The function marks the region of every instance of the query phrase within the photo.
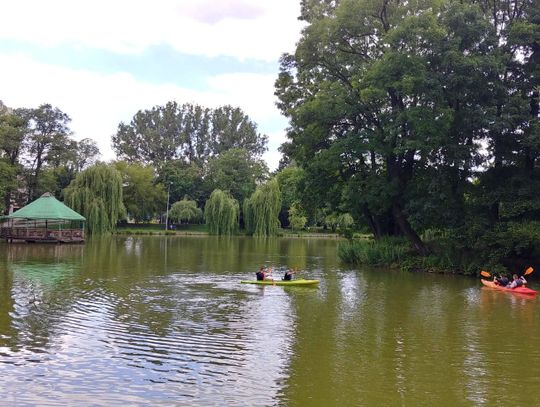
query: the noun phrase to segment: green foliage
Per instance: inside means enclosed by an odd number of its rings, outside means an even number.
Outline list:
[[[28,192],[30,200],[37,198],[40,192],[38,185],[40,181],[39,178],[44,168],[44,165],[49,164],[55,167],[59,166],[61,162],[70,158],[75,145],[69,138],[70,133],[69,124],[71,120],[69,116],[58,108],[54,108],[49,104],[44,104],[35,109],[26,109],[20,112],[27,124],[25,141],[27,152],[32,158],[27,178]]]
[[[495,228],[486,231],[475,239],[474,249],[479,253],[483,254],[482,260],[486,264],[500,264],[507,260],[532,259],[536,259],[540,257],[540,221],[533,222],[506,222],[498,223]]]
[[[275,178],[261,186],[259,186],[252,196],[244,201],[244,222],[247,233],[256,236],[272,236],[276,235],[279,227],[279,221],[278,216],[281,206],[281,194],[277,180]]]
[[[288,212],[290,217],[288,219],[292,230],[304,229],[307,222],[307,218],[304,211],[299,203],[293,203]]]
[[[159,178],[162,183],[170,186],[170,201],[175,202],[186,196],[196,200],[199,205],[203,205],[212,189],[207,193],[203,178],[204,174],[203,168],[198,163],[187,163],[180,160],[167,162],[162,169]]]
[[[162,184],[156,184],[155,179],[155,170],[150,166],[144,166],[138,163],[131,164],[124,161],[114,163],[114,167],[121,173],[123,188],[123,202],[128,216],[138,222],[151,220],[165,207],[166,197],[166,190]]]
[[[16,173],[16,168],[8,163],[0,159],[0,197],[4,197],[8,191],[15,189],[16,183],[15,175]],[[7,208],[6,202],[4,200],[0,200],[0,213],[3,213]]]
[[[203,217],[203,213],[201,209],[197,207],[197,203],[195,201],[184,198],[184,199],[173,204],[169,213],[169,217],[174,220],[181,223],[184,222],[191,223],[200,221]]]
[[[393,265],[398,264],[404,260],[410,251],[410,247],[408,243],[402,239],[392,238],[386,238],[378,241],[368,240],[354,240],[341,243],[338,247],[338,255],[341,260],[349,264],[364,264],[381,266],[382,265]]]
[[[136,161],[153,165],[160,173],[164,164],[176,160],[197,164],[202,168],[208,160],[232,148],[242,148],[249,152],[250,157],[259,157],[266,149],[267,137],[257,132],[257,127],[241,109],[225,106],[214,109],[209,109],[198,105],[188,104],[179,105],[175,102],[170,102],[163,106],[156,106],[151,109],[137,112],[133,118],[130,124],[120,123],[117,132],[113,137],[113,148],[119,157],[132,162]]]
[[[204,214],[209,233],[215,235],[232,235],[238,230],[239,214],[239,204],[229,193],[218,190],[214,190],[207,201],[205,207]]]
[[[122,185],[122,176],[112,165],[98,164],[87,169],[79,174],[64,191],[65,201],[71,208],[80,213],[86,218],[86,228],[89,234],[101,234],[113,231],[119,218],[125,215],[125,209],[123,204]]]
[[[302,201],[301,189],[304,178],[304,171],[300,168],[294,165],[290,165],[277,172],[276,176],[282,196],[282,203],[279,218],[282,225],[286,227],[289,220],[289,210],[294,204]],[[307,212],[303,215],[307,216]]]
[[[344,231],[354,225],[354,220],[352,216],[348,213],[339,213],[333,212],[326,216],[324,221],[326,226],[330,228],[333,231],[339,230]]]
[[[224,190],[228,190],[237,201],[241,202],[255,191],[256,185],[262,181],[266,176],[268,172],[266,164],[261,160],[250,157],[249,152],[242,148],[233,148],[223,152],[219,156],[211,158],[208,163],[208,174],[205,180],[209,190],[219,189]]]
[[[537,168],[540,157],[540,96],[540,54],[537,49],[540,16],[538,2],[526,1],[519,5],[506,1],[486,5],[473,1],[386,2],[366,0],[350,0],[341,2],[302,1],[302,15],[307,23],[293,55],[283,55],[276,87],[280,109],[290,119],[289,140],[281,149],[305,171],[302,205],[313,214],[321,207],[348,212],[367,224],[376,238],[394,234],[406,236],[420,255],[427,256],[432,250],[419,236],[424,229],[454,229],[451,251],[460,250],[459,262],[470,259],[481,235],[471,231],[508,229],[498,223],[540,220],[540,199],[537,195],[540,179]],[[506,256],[523,250],[514,240],[513,246],[502,249]],[[457,231],[463,231],[471,237],[463,240]],[[478,185],[470,183],[475,177]]]

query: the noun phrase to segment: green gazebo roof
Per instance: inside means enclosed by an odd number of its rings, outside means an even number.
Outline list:
[[[70,220],[85,221],[85,218],[58,200],[49,193],[44,193],[42,196],[24,207],[16,211],[10,215],[3,218],[6,219],[15,219],[19,218],[28,219],[41,219],[64,220]]]

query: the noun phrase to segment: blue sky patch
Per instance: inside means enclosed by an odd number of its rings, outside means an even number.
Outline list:
[[[241,61],[236,58],[223,56],[211,57],[183,54],[178,52],[168,45],[158,45],[150,47],[140,54],[121,54],[110,51],[90,48],[74,44],[51,47],[45,47],[20,41],[10,40],[3,40],[0,44],[0,53],[29,55],[36,61],[47,64],[63,66],[75,70],[82,69],[105,74],[126,72],[134,76],[137,80],[152,84],[172,84],[196,90],[204,90],[208,87],[206,81],[209,76],[224,74],[252,73],[263,74],[273,74],[277,76],[279,65],[278,61],[270,62],[250,59]]]

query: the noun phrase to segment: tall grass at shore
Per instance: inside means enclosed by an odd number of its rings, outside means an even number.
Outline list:
[[[344,242],[338,246],[338,255],[341,260],[349,264],[384,265],[397,264],[406,258],[409,250],[407,243],[401,239],[391,238],[386,238],[378,241],[363,239]]]

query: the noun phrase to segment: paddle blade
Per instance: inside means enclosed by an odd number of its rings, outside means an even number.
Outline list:
[[[535,270],[531,267],[528,267],[525,272],[524,275],[528,275],[532,273]]]
[[[491,274],[489,272],[485,271],[481,271],[480,274],[485,277],[489,277],[487,278],[491,277]]]

